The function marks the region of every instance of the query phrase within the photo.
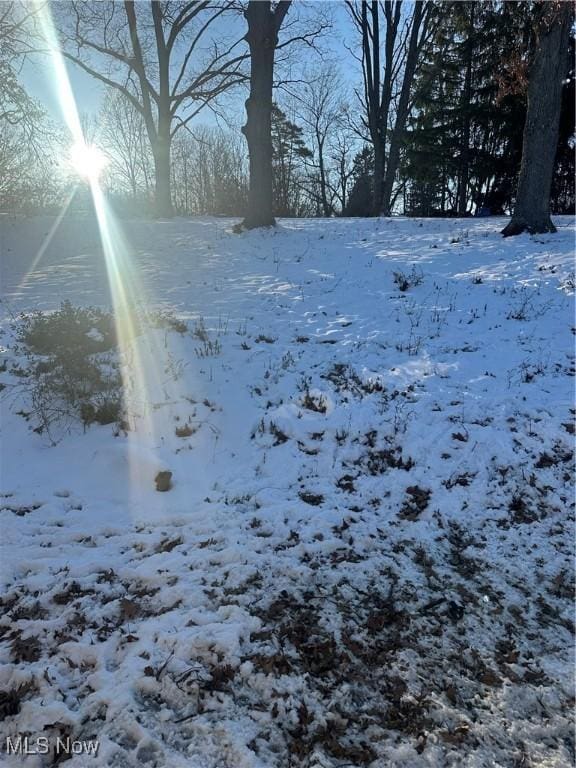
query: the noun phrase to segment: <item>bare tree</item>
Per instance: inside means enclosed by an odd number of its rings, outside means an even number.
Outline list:
[[[536,48],[529,75],[527,111],[523,137],[523,148],[516,202],[512,219],[502,232],[503,236],[514,236],[526,231],[533,233],[552,232],[556,231],[550,215],[550,195],[558,138],[562,88],[568,66],[568,45],[571,26],[573,22],[573,5],[569,2],[538,2],[535,10]]]
[[[20,2],[5,2],[0,5],[0,120],[12,126],[20,125],[31,134],[34,122],[41,115],[42,111],[35,102],[31,99],[19,80],[18,71],[21,62],[33,49],[31,31],[35,10]]]
[[[248,211],[242,226],[247,229],[274,225],[272,183],[272,148],[271,125],[274,59],[278,43],[278,33],[291,4],[291,0],[281,0],[273,7],[270,0],[249,0],[245,15],[248,26],[246,38],[250,48],[250,93],[246,103],[247,122],[242,129],[248,143],[250,175],[248,206]]]
[[[175,204],[179,213],[192,214],[206,214],[236,216],[244,214],[246,206],[248,174],[244,143],[239,131],[205,126],[195,130],[193,135],[185,131],[178,135],[174,143],[173,184]]]
[[[334,183],[330,182],[333,195],[337,201],[341,212],[343,213],[348,203],[348,196],[350,185],[354,172],[354,158],[357,151],[357,144],[352,133],[341,118],[338,125],[338,131],[330,151],[330,159],[334,168]]]
[[[220,25],[218,39],[212,33],[221,17],[234,9],[232,0],[217,2],[198,0],[187,2],[149,0],[136,3],[132,0],[121,2],[103,0],[97,3],[75,2],[59,7],[61,24],[66,31],[64,55],[99,81],[119,91],[143,117],[154,160],[156,209],[160,216],[170,216],[172,212],[170,162],[171,144],[176,133],[188,124],[204,108],[230,87],[244,80],[241,65],[247,55],[238,47],[242,39],[231,40]]]
[[[327,155],[332,134],[336,130],[339,116],[341,111],[340,104],[339,75],[333,65],[326,64],[320,71],[318,75],[309,74],[300,90],[297,98],[300,106],[298,111],[300,120],[313,143],[314,151],[314,157],[311,163],[317,173],[318,185],[318,201],[324,216],[329,218],[333,213],[332,197]]]
[[[349,12],[361,36],[362,44],[362,54],[359,58],[362,64],[364,89],[361,98],[364,113],[363,125],[367,129],[374,151],[373,214],[389,213],[394,179],[398,168],[401,143],[410,109],[410,92],[421,50],[429,34],[428,25],[432,2],[417,0],[410,4],[411,9],[406,15],[403,0],[359,0],[347,0]],[[380,28],[383,16],[385,30],[383,39]],[[382,46],[384,56],[381,62]]]
[[[32,25],[38,11],[36,5],[10,0],[5,0],[0,6],[0,38],[1,44],[0,55],[3,60],[14,60],[35,50],[34,42],[35,38],[31,35]]]
[[[45,112],[39,104],[30,97],[19,78],[22,61],[35,49],[32,31],[37,8],[21,2],[5,2],[0,4],[0,206],[15,210],[33,206],[35,201],[49,197],[56,185],[50,183],[53,159],[50,131]]]
[[[389,149],[383,184],[381,210],[384,215],[390,215],[392,207],[392,199],[393,187],[399,164],[401,147],[411,106],[412,87],[421,52],[426,42],[429,38],[429,25],[432,3],[416,0],[410,17],[406,25],[406,40],[403,44],[400,56],[402,69],[398,72],[395,78],[399,86],[398,97],[393,125],[389,139]]]
[[[273,99],[272,95],[274,86],[286,90],[302,80],[290,72],[299,43],[316,50],[317,39],[332,25],[328,4],[317,3],[311,7],[304,3],[295,6],[286,23],[285,18],[291,6],[291,0],[279,0],[273,3],[268,0],[250,0],[244,14],[248,25],[248,31],[245,38],[249,44],[251,64],[250,77],[250,92],[246,104],[247,121],[242,130],[247,140],[249,155],[250,179],[248,212],[240,228],[250,228],[274,225],[273,204],[273,153],[271,132]],[[278,81],[274,80],[276,63],[284,70]],[[279,34],[281,27],[284,33],[283,38],[279,43]]]
[[[153,161],[142,114],[120,93],[110,89],[104,102],[99,119],[100,124],[99,139],[111,161],[110,174],[120,187],[129,191],[134,201],[143,195],[148,196],[150,192],[153,173],[152,167]]]

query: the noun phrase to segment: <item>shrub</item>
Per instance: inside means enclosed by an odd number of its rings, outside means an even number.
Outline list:
[[[118,422],[122,415],[121,379],[115,355],[117,339],[112,315],[96,308],[79,308],[66,301],[53,313],[35,313],[23,319],[18,338],[25,348],[30,361],[27,372],[31,387],[32,412],[38,421],[37,432],[46,432],[54,442],[53,430],[56,426],[67,429],[75,422],[81,422],[85,427],[93,423],[106,424]]]
[[[395,283],[400,291],[405,292],[411,288],[419,285],[424,281],[424,276],[422,271],[413,266],[411,270],[408,274],[400,270],[393,272],[393,278]]]
[[[52,313],[35,312],[24,319],[20,330],[19,339],[31,352],[41,355],[68,355],[77,352],[86,355],[107,351],[117,346],[116,334],[112,315],[97,308],[85,308],[75,307],[68,301],[64,301],[59,310]]]

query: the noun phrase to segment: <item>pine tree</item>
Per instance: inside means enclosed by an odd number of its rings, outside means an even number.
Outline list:
[[[303,170],[303,161],[313,156],[311,150],[307,147],[303,138],[303,129],[288,119],[286,115],[275,103],[272,108],[272,154],[273,176],[273,205],[275,216],[295,216],[300,214],[301,178]]]
[[[529,3],[449,2],[435,5],[433,22],[436,31],[417,80],[414,111],[406,144],[402,173],[407,182],[409,211],[423,215],[467,215],[485,206],[498,213],[510,204],[521,151],[521,138],[518,130],[525,113],[524,98],[518,93],[502,94],[500,86],[501,64],[514,51],[521,57],[529,44]]]
[[[560,120],[558,145],[555,163],[555,172],[552,183],[551,198],[551,208],[554,213],[575,215],[575,153],[574,120],[576,97],[576,84],[574,68],[573,66],[563,90]],[[575,45],[573,37],[570,41],[570,61],[575,62]]]
[[[374,163],[374,151],[371,145],[367,145],[355,155],[352,176],[352,186],[346,206],[343,212],[343,216],[359,217],[363,217],[371,215],[373,208],[373,189],[374,177],[373,173]]]

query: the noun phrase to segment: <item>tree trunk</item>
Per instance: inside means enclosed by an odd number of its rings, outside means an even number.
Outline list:
[[[168,218],[173,216],[173,210],[171,194],[170,142],[169,138],[159,136],[156,141],[153,147],[153,152],[155,171],[155,211],[157,216],[164,218]]]
[[[327,187],[326,172],[324,160],[324,140],[317,136],[318,153],[319,163],[320,183],[321,201],[324,217],[328,218],[332,213],[327,194]]]
[[[380,40],[380,6],[377,0],[369,2],[361,2],[360,14],[355,14],[354,18],[362,36],[363,63],[366,119],[374,152],[372,195],[372,216],[379,216],[381,211],[385,164],[386,160],[386,142],[389,110],[392,97],[392,67],[395,43],[400,13],[401,3],[384,2],[383,7],[386,20],[386,28],[384,77],[381,89]],[[368,15],[370,10],[370,22]]]
[[[527,114],[524,128],[522,158],[515,205],[512,219],[502,232],[503,236],[514,236],[526,231],[533,233],[556,232],[550,216],[550,194],[558,137],[562,87],[567,72],[569,35],[572,18],[572,3],[550,3],[544,2],[540,4],[541,21],[537,30],[537,41],[535,54],[529,77]]]
[[[467,211],[470,157],[470,142],[471,120],[470,112],[472,91],[472,71],[474,43],[475,2],[469,3],[470,12],[468,32],[468,37],[466,43],[466,71],[461,106],[463,123],[461,136],[460,163],[457,209],[458,215],[465,216]]]
[[[158,63],[159,86],[158,91],[158,126],[154,152],[156,188],[156,210],[158,217],[172,217],[174,212],[172,204],[171,189],[172,182],[171,167],[171,128],[172,116],[170,110],[170,92],[169,55],[164,35],[162,10],[159,3],[151,2],[151,9],[154,25]]]
[[[270,0],[250,0],[245,15],[248,25],[247,41],[249,45],[251,59],[250,94],[245,104],[247,116],[246,124],[242,129],[248,143],[250,177],[247,214],[241,227],[248,229],[275,225],[273,206],[271,121],[274,61],[275,52],[278,41],[278,31],[291,2],[280,2],[272,12]]]
[[[170,128],[171,122],[168,71],[169,59],[162,31],[162,15],[160,5],[154,2],[150,4],[155,29],[160,83],[160,101],[158,107],[158,128],[154,123],[150,84],[147,80],[141,43],[139,37],[134,0],[125,0],[124,5],[133,51],[132,64],[139,80],[142,102],[141,111],[152,150],[155,169],[155,214],[161,217],[173,217],[173,210],[171,198],[171,174],[170,161],[171,139]]]
[[[373,196],[373,216],[379,216],[382,209],[384,179],[385,159],[385,142],[379,139],[373,140],[374,152]]]
[[[391,203],[393,186],[400,159],[400,151],[403,133],[404,135],[405,119],[400,127],[398,119],[391,136],[389,156],[384,179],[382,192],[381,213],[385,216],[390,216],[392,207]]]
[[[416,71],[423,35],[426,29],[428,11],[423,0],[416,0],[412,17],[409,43],[394,127],[391,134],[388,161],[386,166],[382,192],[380,212],[387,217],[391,214],[392,202],[392,191],[400,160],[400,152],[410,108],[410,98],[412,85]]]

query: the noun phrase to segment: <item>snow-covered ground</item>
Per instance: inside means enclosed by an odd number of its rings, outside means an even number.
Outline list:
[[[2,415],[1,484],[0,754],[8,737],[98,739],[98,755],[74,755],[67,766],[248,768],[572,766],[573,629],[574,219],[559,217],[557,235],[501,239],[502,220],[286,220],[274,231],[234,234],[229,219],[124,222],[113,235],[118,265],[106,264],[93,220],[66,218],[43,250],[54,220],[0,218]],[[65,298],[77,305],[117,306],[127,295],[141,319],[161,309],[167,322],[143,327],[120,350],[126,393],[126,426],[77,426],[39,433],[17,338],[21,312],[57,309]],[[3,766],[49,766],[63,757],[1,755]],[[158,493],[154,480],[159,469],[172,471],[172,489]],[[107,275],[118,272],[112,296]]]

